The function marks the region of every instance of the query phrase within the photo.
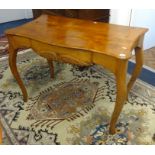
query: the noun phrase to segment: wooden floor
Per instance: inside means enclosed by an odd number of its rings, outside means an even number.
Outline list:
[[[149,67],[153,69],[154,71],[155,69],[155,47],[152,47],[152,48],[145,50],[144,55],[144,65]],[[131,58],[134,59],[134,58],[135,57]]]
[[[147,50],[146,51],[144,54],[144,63],[145,65],[150,67],[155,70],[155,47],[151,48]]]

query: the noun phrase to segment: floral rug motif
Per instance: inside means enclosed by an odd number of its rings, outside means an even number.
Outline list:
[[[53,144],[92,145],[97,145],[106,144],[110,145],[129,144],[155,144],[154,138],[155,128],[155,88],[148,85],[138,79],[129,95],[129,99],[125,104],[116,126],[117,130],[116,134],[112,135],[108,134],[109,127],[109,123],[114,106],[116,97],[116,88],[115,79],[112,73],[109,72],[100,66],[80,67],[72,65],[54,62],[55,74],[54,80],[50,78],[49,66],[46,60],[29,51],[18,56],[18,69],[26,87],[29,95],[29,99],[27,103],[24,103],[21,92],[14,78],[11,73],[6,61],[0,61],[0,118],[3,128],[3,144],[25,144],[30,145],[47,144],[49,145]]]

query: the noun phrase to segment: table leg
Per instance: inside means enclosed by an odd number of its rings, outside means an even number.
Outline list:
[[[23,99],[26,103],[28,99],[28,97],[27,92],[25,87],[23,83],[17,70],[16,61],[17,54],[17,50],[13,49],[13,46],[12,48],[10,44],[9,49],[9,65],[12,73],[17,82],[21,89],[23,95]]]
[[[126,77],[127,71],[127,60],[118,60],[117,67],[116,78],[116,82],[117,92],[116,101],[113,113],[111,119],[109,131],[110,134],[115,134],[115,127],[119,116],[123,107],[124,103],[126,99],[127,93]]]
[[[47,59],[50,69],[50,74],[51,78],[54,78],[54,67],[53,62],[54,61],[50,60]]]
[[[127,92],[129,92],[137,78],[141,71],[143,64],[143,52],[142,48],[138,47],[136,49],[135,47],[135,52],[136,64],[134,65],[136,65],[134,69],[130,80],[127,86]]]

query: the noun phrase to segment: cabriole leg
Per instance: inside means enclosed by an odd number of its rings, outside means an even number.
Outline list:
[[[19,85],[23,95],[23,99],[26,103],[28,99],[28,95],[25,87],[23,83],[17,70],[16,62],[17,52],[10,44],[9,47],[9,65],[12,73],[18,84]]]
[[[126,100],[127,92],[126,78],[127,70],[127,60],[118,60],[117,64],[116,81],[117,92],[116,101],[113,113],[111,118],[109,132],[111,134],[115,134],[115,129],[117,121],[122,109],[124,104]]]

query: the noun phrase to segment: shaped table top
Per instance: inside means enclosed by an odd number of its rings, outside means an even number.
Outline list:
[[[112,56],[118,58],[122,57],[124,59],[129,59],[132,54],[131,52],[134,47],[136,42],[143,36],[148,29],[144,28],[140,28],[134,27],[124,26],[92,21],[72,18],[68,18],[60,16],[55,16],[43,14],[37,19],[18,27],[7,30],[5,34],[10,35],[19,36],[38,41],[52,45],[64,47],[68,48],[72,48],[85,50],[95,52]]]

